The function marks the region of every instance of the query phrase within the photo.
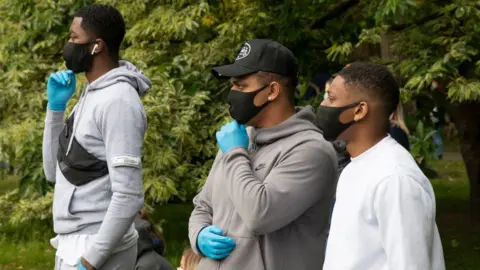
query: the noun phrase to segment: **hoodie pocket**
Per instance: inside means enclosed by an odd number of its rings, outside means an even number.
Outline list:
[[[259,245],[258,238],[246,237],[240,237],[230,236],[236,244],[235,248],[228,257],[221,261],[219,269],[224,270],[238,270],[242,269],[249,270],[264,270],[265,268],[261,250]]]
[[[55,219],[62,220],[71,219],[76,217],[70,213],[70,208],[73,197],[76,187],[72,185],[60,185],[62,186],[57,186],[54,195],[53,207],[52,211]]]

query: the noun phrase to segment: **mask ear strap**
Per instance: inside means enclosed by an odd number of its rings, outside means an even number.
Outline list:
[[[95,51],[98,47],[98,43],[97,45],[96,43],[91,53],[91,55],[94,55]]]

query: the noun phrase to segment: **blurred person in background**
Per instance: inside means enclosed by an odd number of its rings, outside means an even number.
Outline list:
[[[390,120],[391,124],[389,131],[390,136],[394,139],[408,151],[410,151],[410,147],[408,135],[409,135],[409,131],[404,121],[403,108],[402,104],[400,103],[399,103],[395,111],[391,116]]]
[[[202,258],[202,257],[194,253],[194,251],[190,248],[185,248],[182,255],[180,265],[181,266],[176,269],[179,270],[196,270],[199,263]]]
[[[163,234],[155,227],[154,223],[143,208],[137,215],[135,219],[134,224],[139,236],[137,243],[137,258],[135,270],[173,270],[172,265],[163,257],[166,249],[166,243]]]

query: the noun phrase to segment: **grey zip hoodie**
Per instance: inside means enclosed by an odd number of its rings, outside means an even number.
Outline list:
[[[198,270],[225,269],[271,270],[314,269],[321,269],[323,264],[330,207],[337,179],[337,161],[335,152],[331,144],[325,140],[315,124],[315,115],[311,107],[297,110],[296,114],[275,127],[263,129],[249,129],[250,149],[238,148],[217,155],[206,182],[202,190],[194,199],[194,209],[189,220],[189,234],[191,246],[197,253],[201,254],[197,247],[197,236],[204,227],[211,225],[218,226],[237,243],[230,256],[221,261],[215,261],[204,257],[198,266]]]
[[[63,111],[59,112],[47,110],[43,142],[43,165],[47,179],[55,183],[53,209],[54,231],[58,234],[97,234],[95,240],[83,256],[89,262],[99,270],[112,251],[121,246],[126,248],[136,245],[137,233],[133,227],[134,218],[143,205],[143,194],[140,158],[147,124],[145,112],[140,98],[151,86],[151,82],[131,63],[120,60],[120,67],[112,70],[99,78],[86,87],[74,109],[74,119],[73,136],[85,150],[99,159],[107,162],[109,173],[85,185],[75,186],[66,180],[57,163],[57,152],[59,145],[59,136],[63,129],[65,116]],[[69,151],[72,144],[70,140]]]

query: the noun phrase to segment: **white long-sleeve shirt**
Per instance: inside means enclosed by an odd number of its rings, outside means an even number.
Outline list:
[[[336,202],[334,207],[324,266],[323,270],[444,270],[445,266],[440,236],[435,222],[436,208],[434,191],[429,181],[419,168],[410,154],[391,137],[387,136],[376,145],[352,160],[342,173],[339,180],[336,193]]]

